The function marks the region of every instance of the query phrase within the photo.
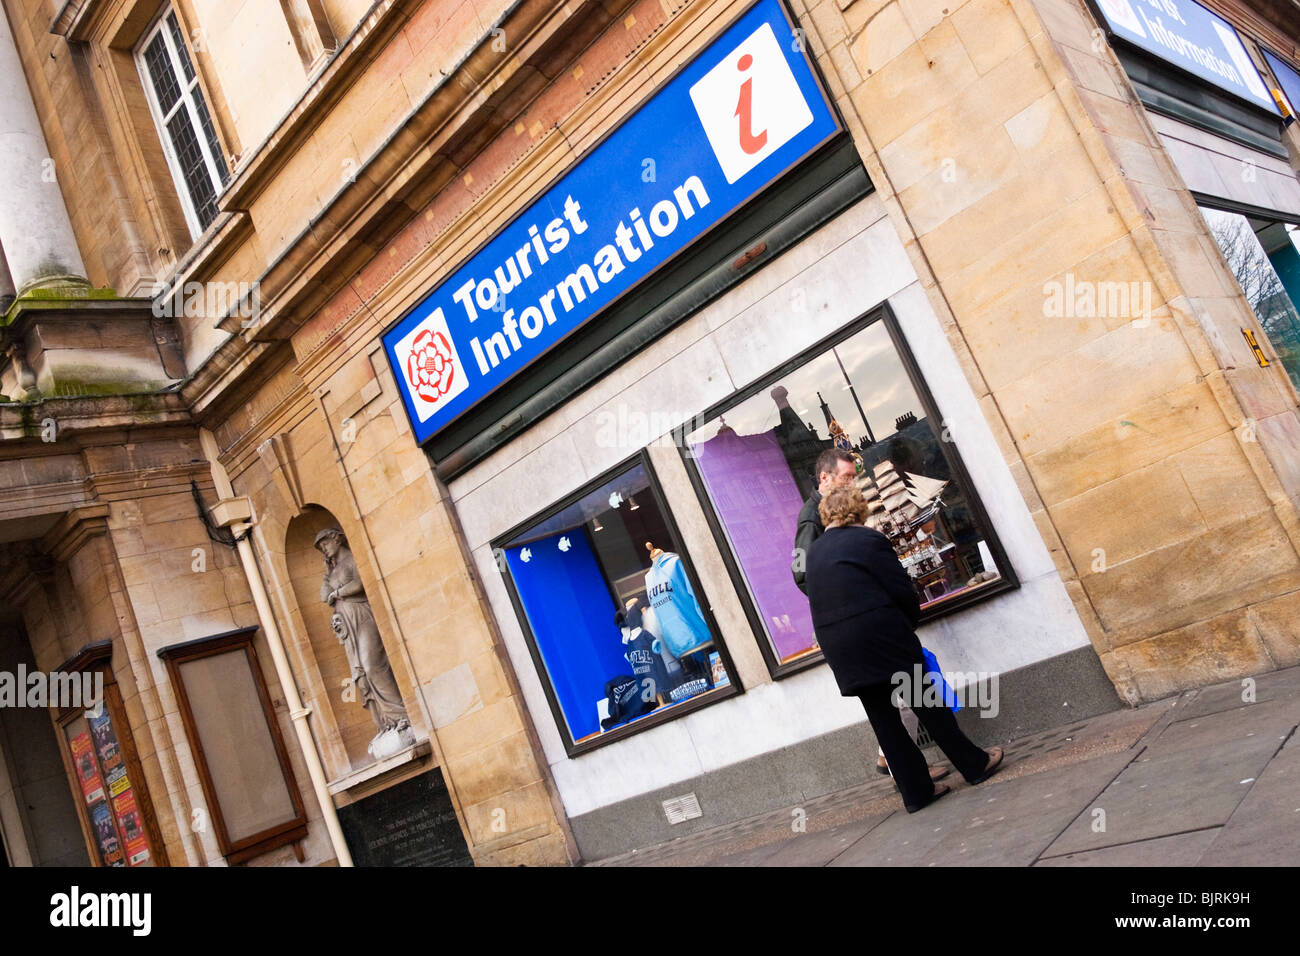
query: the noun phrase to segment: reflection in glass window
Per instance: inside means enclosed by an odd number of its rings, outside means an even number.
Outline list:
[[[1202,212],[1223,255],[1292,382],[1300,390],[1300,315],[1295,304],[1300,298],[1300,231],[1292,224],[1246,217],[1239,214],[1203,208]]]
[[[501,546],[513,585],[573,744],[595,739],[605,732],[730,685],[730,678],[681,555],[681,548],[661,509],[644,465],[639,463]]]
[[[722,526],[777,662],[784,664],[817,652],[807,599],[794,583],[790,567],[799,508],[817,485],[812,471],[819,453],[835,445],[856,456],[859,482],[873,509],[868,524],[889,536],[916,586],[923,608],[936,607],[1002,580],[966,493],[951,469],[940,438],[943,426],[928,418],[883,322],[878,321],[789,373],[775,383],[686,435],[686,444]]]

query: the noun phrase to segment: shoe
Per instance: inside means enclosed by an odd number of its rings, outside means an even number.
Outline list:
[[[1002,748],[996,747],[989,752],[989,763],[981,774],[975,778],[969,781],[970,785],[977,785],[985,781],[996,773],[1000,768],[1005,754]]]
[[[913,805],[905,804],[905,808],[908,813],[915,813],[952,791],[947,784],[941,784],[935,788],[932,795],[922,803]]]
[[[938,781],[947,777],[950,772],[948,768],[933,766],[928,768],[931,781]],[[876,769],[879,774],[889,776],[891,772],[887,764],[883,767],[877,762]]]

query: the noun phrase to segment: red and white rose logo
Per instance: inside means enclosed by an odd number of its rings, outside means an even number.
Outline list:
[[[411,350],[406,363],[406,374],[407,380],[415,394],[427,402],[436,403],[451,390],[456,376],[456,364],[454,352],[443,333],[426,328],[419,333],[411,345]]]
[[[394,345],[394,373],[400,369],[415,418],[422,424],[448,407],[455,398],[470,387],[468,369],[460,361],[454,340],[441,308],[436,308]]]

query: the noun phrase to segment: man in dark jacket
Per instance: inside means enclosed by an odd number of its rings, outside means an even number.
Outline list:
[[[807,556],[812,544],[824,530],[818,511],[822,498],[834,488],[851,485],[856,477],[856,467],[854,459],[849,453],[837,448],[831,448],[822,452],[816,461],[814,470],[818,480],[818,487],[804,503],[799,513],[793,555],[792,571],[796,585],[807,595],[805,575]]]

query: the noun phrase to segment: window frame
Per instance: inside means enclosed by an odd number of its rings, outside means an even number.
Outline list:
[[[1233,201],[1193,191],[1191,195],[1199,211],[1208,210],[1240,216],[1247,220],[1247,225],[1254,231],[1248,220],[1263,219],[1300,228],[1300,215]],[[1278,367],[1288,387],[1292,389],[1300,396],[1300,390],[1291,379],[1291,371],[1282,361],[1275,342],[1269,335],[1253,303],[1249,300],[1225,254],[1215,239],[1202,213],[1202,221],[1210,232],[1211,240],[1223,266],[1235,283],[1242,298],[1246,302],[1255,333],[1260,341],[1268,346],[1270,363]],[[1292,305],[1300,311],[1300,303],[1292,299]],[[1290,292],[1285,291],[1290,299]]]
[[[251,626],[162,648],[156,654],[165,663],[184,729],[201,785],[220,851],[230,865],[237,865],[292,842],[295,855],[300,863],[306,859],[301,843],[308,836],[308,823],[305,809],[254,644],[257,626]],[[232,842],[199,735],[180,664],[242,650],[262,706],[262,710],[294,811],[294,817],[261,831]]]
[[[647,450],[645,446],[549,506],[493,538],[490,543],[492,557],[501,575],[535,669],[542,684],[556,727],[569,758],[577,757],[741,694],[745,691],[711,607],[708,593],[702,584]],[[662,515],[692,587],[699,599],[704,619],[715,639],[714,643],[728,674],[729,684],[657,711],[580,742],[573,740],[530,622],[509,569],[504,564],[504,548],[516,538],[560,513],[584,497],[638,465],[645,469],[651,495]]]
[[[882,302],[740,390],[675,428],[671,434],[741,605],[773,680],[779,680],[825,663],[825,656],[819,649],[784,663],[778,660],[747,581],[686,439],[689,433],[775,385],[795,371],[874,324],[883,322],[909,381],[928,420],[942,424],[942,416],[892,310],[887,301]],[[987,533],[985,540],[1002,576],[1001,580],[933,608],[922,608],[921,625],[1019,588],[1021,583],[954,441],[943,441],[941,435],[939,443],[954,480],[960,485],[974,519]]]
[[[166,3],[131,51],[154,124],[192,239],[199,238],[219,215],[219,208],[211,221],[205,224],[201,221],[166,124],[184,108],[202,155],[204,168],[214,188],[214,201],[219,200],[229,179],[229,169],[223,156],[213,156],[194,99],[201,96],[219,148],[224,148],[207,95],[200,80],[198,62],[189,49],[184,50],[194,73],[193,80],[187,80],[175,47],[175,39],[166,24],[169,17],[176,17],[177,32],[184,34],[174,3]],[[161,35],[169,66],[180,91],[176,104],[168,111],[162,110],[145,57],[145,52],[156,37]]]

